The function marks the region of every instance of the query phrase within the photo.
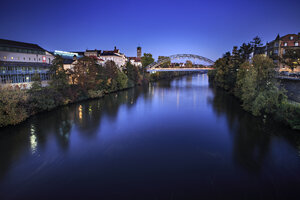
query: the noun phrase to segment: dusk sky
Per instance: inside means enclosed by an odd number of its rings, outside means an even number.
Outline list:
[[[25,42],[35,43],[50,51],[56,50],[75,51],[90,49],[110,50],[116,46],[128,56],[136,56],[136,46],[141,45],[143,53],[147,52],[151,53],[156,57],[160,55],[170,55],[180,53],[192,53],[207,57],[215,60],[225,52],[231,50],[233,45],[240,45],[244,42],[250,41],[256,35],[260,36],[264,42],[273,40],[279,32],[280,35],[300,32],[300,14],[299,10],[300,0],[254,0],[250,1],[236,0],[216,0],[212,1],[190,0],[173,1],[157,0],[146,1],[140,0],[100,0],[96,1],[90,0],[81,1],[77,0],[53,0],[49,1],[37,0],[10,0],[1,2],[0,23],[0,38]]]

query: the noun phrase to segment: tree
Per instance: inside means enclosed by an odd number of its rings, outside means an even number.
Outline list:
[[[28,90],[29,98],[28,96],[29,112],[30,114],[34,114],[40,111],[49,110],[53,109],[54,107],[58,105],[58,103],[56,103],[55,98],[57,95],[56,91],[52,89],[45,87],[44,89],[42,86],[40,77],[38,74],[35,74],[34,78],[33,76],[33,82],[30,89]]]
[[[148,53],[144,53],[144,55],[141,59],[142,65],[144,68],[150,64],[154,62],[154,60],[152,56],[152,54]]]
[[[68,81],[68,76],[65,71],[63,65],[63,59],[62,57],[57,55],[53,61],[52,60],[52,64],[49,70],[51,77],[50,86],[57,90],[62,91],[68,87],[69,86]]]
[[[169,68],[171,64],[171,61],[169,57],[163,56],[158,56],[158,62],[163,61],[163,62],[160,67],[163,68]]]
[[[90,57],[84,57],[77,60],[79,61],[74,65],[75,66],[67,71],[69,72],[67,72],[71,79],[73,84],[77,85],[84,91],[95,88],[99,82],[99,80],[97,79],[99,71],[100,66],[97,64],[95,59]]]
[[[28,96],[25,90],[16,89],[8,88],[1,88],[0,86],[0,127],[19,123],[26,119],[28,116],[25,103],[27,100]]]
[[[286,98],[283,92],[277,87],[275,77],[275,66],[272,59],[266,57],[261,55],[255,55],[252,60],[252,64],[245,64],[246,71],[244,75],[239,77],[238,82],[241,89],[241,98],[243,102],[243,107],[254,115],[256,116],[275,113],[281,104]]]
[[[287,65],[293,72],[295,68],[300,65],[300,50],[298,49],[286,49],[285,52],[282,57],[281,62],[286,65]]]
[[[241,62],[242,63],[249,60],[250,56],[253,51],[253,48],[251,44],[249,43],[247,44],[245,43],[244,42],[240,48],[240,52]]]
[[[139,69],[137,66],[133,65],[129,62],[128,61],[125,67],[125,73],[127,76],[130,82],[130,86],[136,85],[137,84],[141,84],[141,82],[142,78],[140,74]]]
[[[193,65],[192,61],[188,60],[187,60],[185,64],[185,67],[188,68],[192,68],[193,66]]]
[[[250,42],[252,46],[254,51],[255,51],[257,47],[259,47],[263,46],[262,41],[260,37],[256,36],[256,38],[255,36],[251,42]]]
[[[101,89],[103,89],[109,92],[110,91],[114,91],[118,89],[118,87],[117,80],[119,71],[120,71],[114,61],[107,61],[104,66],[99,69],[101,69],[100,72],[99,76],[101,80],[101,84],[100,85]]]
[[[119,70],[117,76],[116,80],[117,84],[117,89],[124,89],[128,87],[128,76],[127,78],[126,74]]]

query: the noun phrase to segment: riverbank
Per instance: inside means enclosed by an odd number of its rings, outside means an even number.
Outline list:
[[[46,191],[52,191],[46,196],[50,199],[86,198],[87,191],[92,198],[105,199],[144,199],[148,197],[168,199],[171,192],[179,199],[200,199],[204,196],[210,199],[220,199],[220,195],[227,199],[242,199],[247,194],[251,195],[251,199],[283,199],[299,193],[300,167],[299,150],[300,134],[279,123],[266,122],[246,112],[241,108],[237,99],[223,90],[212,88],[206,74],[195,74],[167,80],[163,80],[143,87],[139,86],[119,92],[106,95],[102,98],[73,104],[36,115],[19,125],[1,129],[0,140],[0,164],[0,199],[43,199]],[[203,191],[199,193],[199,184]],[[116,188],[116,182],[121,186]],[[168,190],[161,190],[167,186]],[[227,184],[230,179],[231,185]]]
[[[126,77],[126,81],[119,80],[120,78],[116,77],[116,83],[110,85],[105,87],[101,87],[106,89],[97,90],[93,89],[85,90],[78,85],[65,85],[65,88],[61,89],[54,88],[53,85],[42,87],[40,82],[36,81],[31,89],[27,90],[15,89],[10,88],[0,89],[0,127],[13,126],[22,123],[32,116],[42,112],[47,112],[59,107],[88,100],[101,98],[108,94],[118,92],[124,90],[143,84],[148,84],[149,81],[153,82],[164,79],[172,79],[172,78],[191,74],[191,72],[162,72],[154,74],[145,75],[138,81],[131,80]],[[113,80],[110,80],[111,83]]]
[[[261,117],[263,121],[270,119],[283,123],[296,130],[300,130],[300,103],[288,99],[285,92],[275,78],[275,72],[273,68],[273,61],[268,58],[257,56],[253,58],[252,65],[246,62],[237,67],[237,70],[231,71],[224,71],[223,67],[227,64],[221,63],[223,58],[219,59],[216,63],[216,70],[212,71],[208,73],[210,82],[216,86],[223,89],[240,100],[242,108],[257,117]]]

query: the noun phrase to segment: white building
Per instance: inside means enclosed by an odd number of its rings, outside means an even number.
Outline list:
[[[27,87],[32,80],[32,78],[35,74],[39,74],[42,81],[46,81],[50,79],[48,71],[54,57],[53,55],[36,44],[26,43],[8,40],[0,39],[0,83],[7,84],[22,85],[22,87]]]
[[[140,58],[136,57],[130,57],[128,58],[131,64],[138,67],[142,67],[142,63]]]
[[[125,55],[119,52],[121,51],[115,47],[116,48],[112,51],[103,51],[101,54],[99,58],[103,60],[105,64],[106,61],[114,61],[119,68],[121,68],[126,65],[127,59]]]

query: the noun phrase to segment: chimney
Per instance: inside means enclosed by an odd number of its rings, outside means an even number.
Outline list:
[[[116,50],[117,49],[115,45],[114,50]]]

